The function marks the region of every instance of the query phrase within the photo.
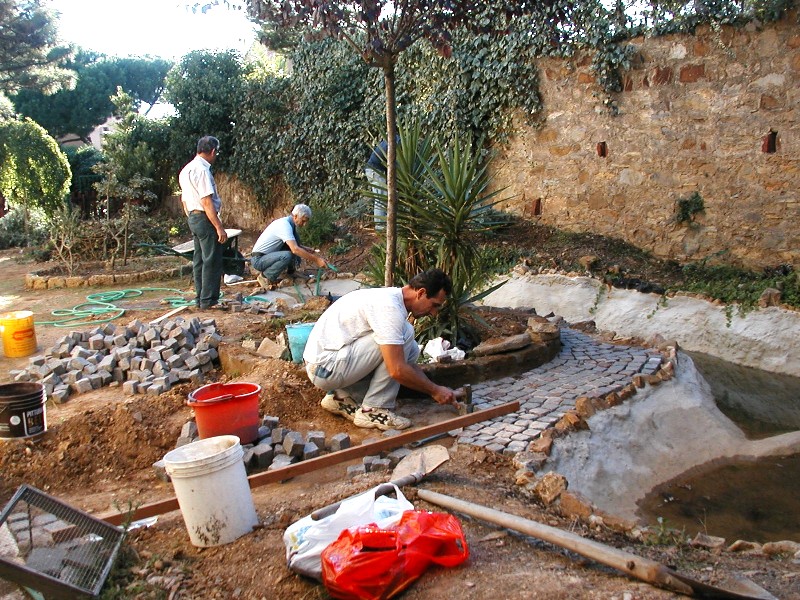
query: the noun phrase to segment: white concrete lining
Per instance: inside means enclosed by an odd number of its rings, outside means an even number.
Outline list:
[[[680,295],[663,299],[660,295],[607,287],[593,278],[558,275],[512,275],[505,285],[485,298],[483,304],[500,307],[534,308],[540,316],[552,312],[570,323],[593,319],[600,330],[613,331],[623,337],[638,337],[644,340],[658,333],[668,340],[676,340],[681,348],[718,357],[733,363],[772,372],[800,377],[800,312],[774,307],[754,310],[741,317],[734,308],[729,322],[725,307],[697,298]]]
[[[588,420],[589,431],[577,431],[556,440],[544,470],[558,472],[567,478],[570,490],[590,500],[599,510],[630,519],[636,519],[637,504],[652,488],[685,472],[719,459],[756,458],[771,455],[790,455],[800,452],[800,431],[753,441],[747,439],[740,429],[717,408],[709,386],[686,353],[678,352],[674,378],[654,386],[647,386],[621,405],[597,413]],[[554,313],[573,323],[593,319],[599,329],[616,332],[620,336],[647,339],[657,333],[687,350],[705,353],[735,363],[777,373],[800,376],[800,313],[774,307],[762,309],[728,319],[723,306],[688,296],[669,297],[665,305],[660,295],[608,288],[591,278],[556,275],[514,276],[504,286],[484,299],[484,304],[501,307],[535,308],[539,315]]]

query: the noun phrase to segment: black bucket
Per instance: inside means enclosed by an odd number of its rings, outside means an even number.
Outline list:
[[[15,383],[0,385],[0,438],[26,438],[40,435],[46,431],[46,396],[42,384],[36,383]]]

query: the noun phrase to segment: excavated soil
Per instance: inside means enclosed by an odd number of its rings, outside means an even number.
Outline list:
[[[174,447],[182,426],[191,416],[185,401],[192,388],[185,383],[160,396],[125,396],[119,388],[104,388],[76,397],[61,405],[48,404],[48,432],[35,440],[0,440],[0,500],[4,504],[19,484],[28,483],[94,515],[111,512],[174,497],[174,489],[158,478],[151,465]],[[282,533],[290,523],[318,508],[384,481],[386,474],[367,474],[348,480],[345,468],[355,461],[304,474],[284,483],[264,485],[253,490],[254,501],[262,527],[228,545],[203,550],[192,546],[179,511],[161,515],[155,525],[131,531],[103,593],[105,598],[240,599],[329,598],[323,585],[294,574],[286,568]],[[462,516],[471,558],[459,568],[432,568],[401,596],[407,599],[449,600],[455,596],[466,599],[501,598],[572,599],[576,598],[663,599],[678,597],[544,542],[514,534]],[[419,486],[543,522],[673,566],[685,574],[717,584],[717,577],[744,574],[783,599],[800,598],[800,567],[787,557],[769,559],[761,555],[716,553],[677,542],[681,536],[658,531],[646,545],[595,523],[594,527],[549,512],[525,497],[514,483],[514,468],[509,459],[480,449],[453,445],[452,439],[444,439],[452,457]],[[278,416],[282,425],[299,431],[322,430],[328,435],[349,432],[355,444],[379,435],[377,430],[361,430],[319,408],[320,393],[312,387],[300,366],[278,359],[257,359],[255,369],[246,373],[212,371],[209,380],[243,380],[261,384],[260,414]],[[22,280],[32,266],[18,263],[15,251],[1,251],[0,258],[0,310],[31,308],[42,321],[53,308],[74,306],[85,300],[81,291],[25,291]],[[227,345],[238,347],[245,338],[257,340],[280,329],[280,324],[260,315],[194,311],[186,314],[214,317]],[[119,321],[152,320],[168,310],[154,301],[147,310],[129,310]],[[417,401],[420,425],[449,417],[425,401]],[[40,350],[65,332],[53,327],[36,327]],[[25,359],[1,359],[0,381],[8,381],[8,370],[24,367]],[[493,320],[494,334],[513,329],[520,319]],[[420,509],[441,510],[416,498],[415,487],[407,487],[407,496]],[[163,288],[189,289],[189,280],[162,281]],[[0,593],[18,594],[11,585],[0,581]]]

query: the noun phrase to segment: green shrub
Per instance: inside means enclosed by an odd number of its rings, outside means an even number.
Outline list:
[[[44,244],[48,236],[47,227],[43,212],[36,210],[30,210],[27,214],[27,235],[25,226],[26,212],[22,207],[13,207],[4,217],[0,218],[0,249],[19,247],[33,248]]]
[[[682,270],[685,280],[680,288],[686,291],[704,294],[730,305],[737,305],[738,314],[743,315],[755,308],[762,293],[768,288],[780,289],[782,303],[793,306],[800,306],[800,279],[791,265],[782,265],[772,268],[767,268],[760,272],[752,271],[729,265],[706,266],[705,260],[685,265]]]
[[[301,230],[300,234],[303,245],[311,247],[317,248],[325,243],[333,240],[337,230],[336,223],[337,214],[332,208],[326,205],[315,205],[312,209],[312,217],[308,224]]]
[[[705,210],[703,197],[698,192],[694,192],[690,197],[677,200],[675,220],[678,224],[686,222],[690,223],[694,221],[695,215]]]

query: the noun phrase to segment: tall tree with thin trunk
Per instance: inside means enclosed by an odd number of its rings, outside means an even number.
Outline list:
[[[395,66],[401,53],[419,40],[424,39],[432,43],[444,57],[450,55],[451,30],[458,26],[470,26],[474,18],[485,9],[486,2],[450,0],[404,0],[395,2],[384,0],[364,0],[349,2],[333,2],[317,0],[247,0],[249,14],[254,20],[281,28],[304,30],[312,35],[329,36],[346,41],[363,59],[368,65],[383,69],[386,105],[387,175],[387,205],[385,286],[394,285],[393,274],[397,256],[396,224],[397,206],[396,177],[395,167],[397,119],[395,81]],[[533,6],[548,2],[507,2],[507,14],[520,13]]]

